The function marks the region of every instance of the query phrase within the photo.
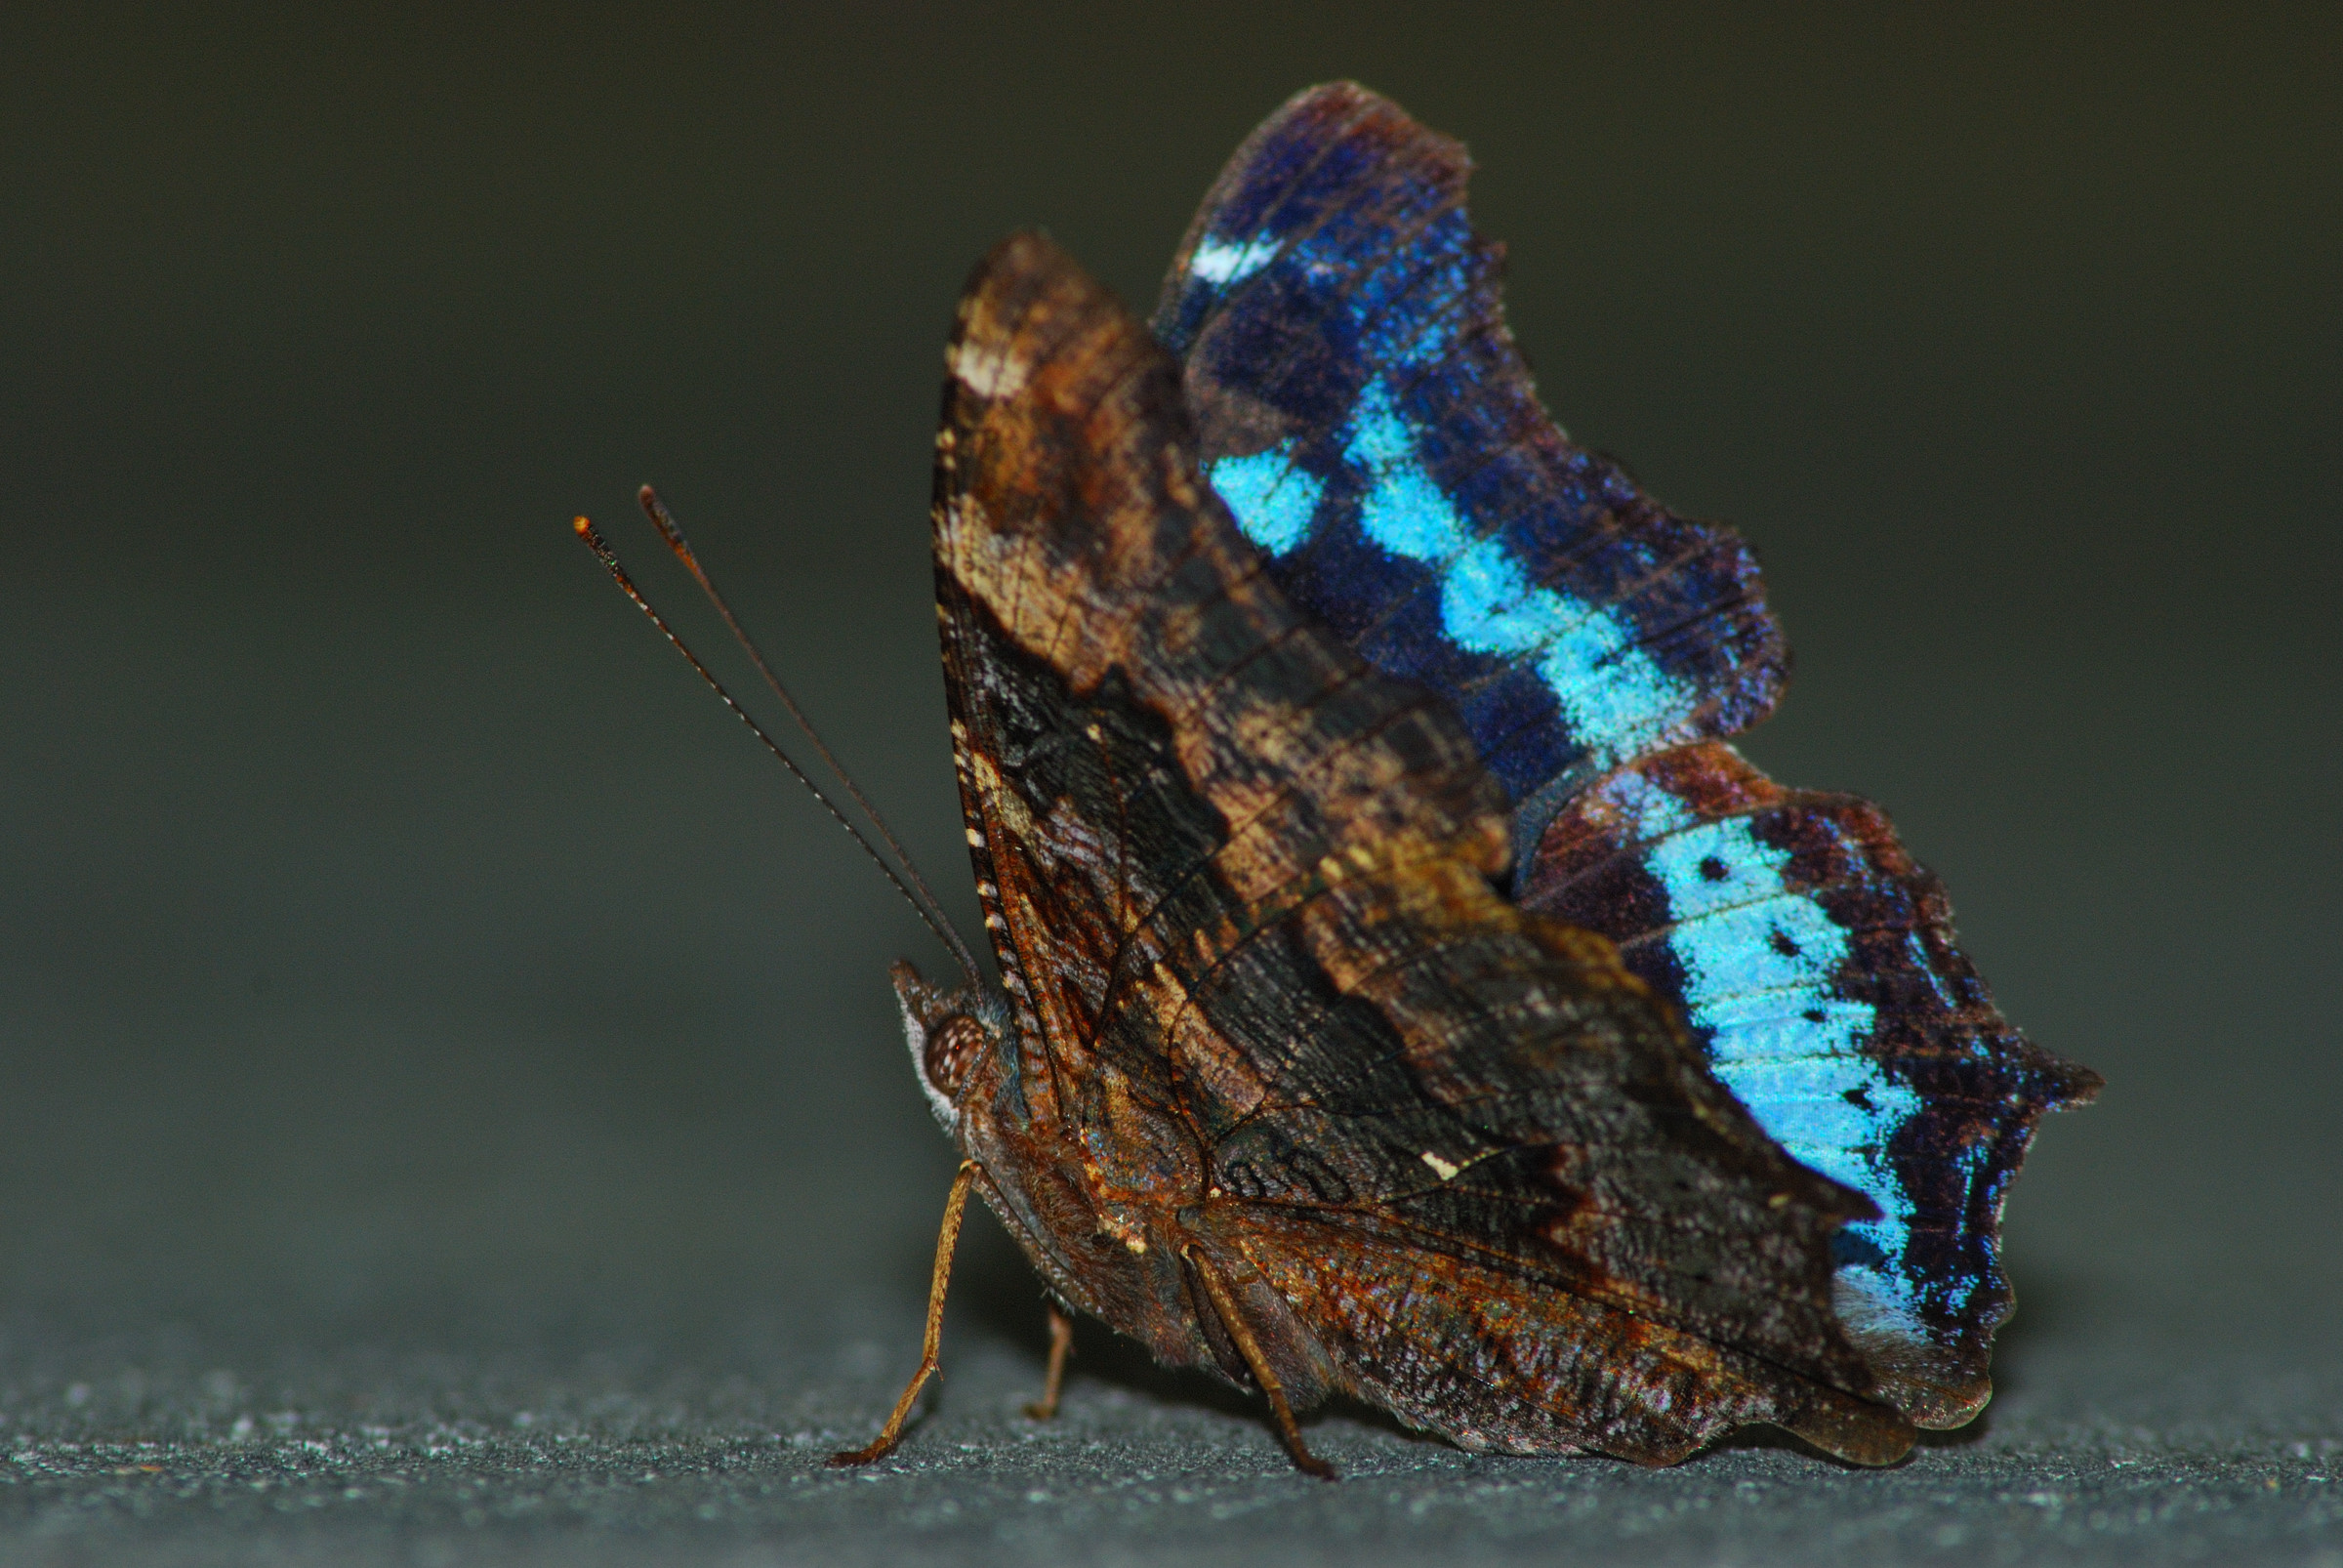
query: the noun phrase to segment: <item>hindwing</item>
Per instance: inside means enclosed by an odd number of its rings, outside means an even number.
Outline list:
[[[1579,792],[1548,828],[1520,888],[1523,905],[1611,937],[1628,969],[1677,1005],[1712,1069],[1793,1158],[1871,1197],[1879,1215],[1848,1224],[1834,1241],[1839,1310],[1898,1406],[1922,1426],[1959,1426],[1988,1400],[1991,1340],[2012,1301],[1998,1259],[2001,1204],[2041,1113],[2089,1099],[2098,1076],[2038,1050],[2008,1024],[1953,938],[1950,908],[1937,880],[1913,863],[1878,808],[1853,797],[1783,789],[1720,742],[1645,757]]]
[[[1176,360],[1048,241],[1021,235],[996,250],[972,278],[953,340],[937,471],[936,557],[948,693],[979,890],[1014,1015],[1019,1146],[1062,1153],[1088,1193],[1053,1210],[1005,1160],[986,1189],[1054,1281],[1080,1274],[1051,1215],[1075,1209],[1148,1258],[1176,1245],[1209,1248],[1305,1340],[1313,1375],[1473,1446],[1670,1460],[1741,1422],[1771,1421],[1867,1463],[1896,1458],[1911,1441],[1832,1313],[1830,1237],[1873,1205],[1788,1160],[1707,1070],[1669,1013],[1604,939],[1506,902],[1492,885],[1508,871],[1508,800],[1444,701],[1379,671],[1289,599],[1202,475]],[[1167,1345],[1134,1286],[1079,1297],[1120,1328]]]

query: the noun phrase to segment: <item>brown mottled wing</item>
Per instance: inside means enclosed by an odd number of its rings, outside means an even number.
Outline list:
[[[1445,708],[1374,670],[1286,601],[1199,475],[1176,365],[1134,319],[1045,239],[1021,235],[986,259],[961,306],[939,445],[935,548],[949,696],[980,887],[1020,1032],[1020,1082],[1035,1129],[1079,1144],[1110,1209],[1174,1200],[1193,1234],[1237,1253],[1293,1305],[1351,1391],[1471,1446],[1672,1460],[1735,1424],[1772,1421],[1851,1458],[1881,1463],[1910,1445],[1830,1311],[1830,1234],[1870,1206],[1788,1160],[1709,1076],[1673,1023],[1603,940],[1510,907],[1490,887],[1506,865],[1506,801]]]

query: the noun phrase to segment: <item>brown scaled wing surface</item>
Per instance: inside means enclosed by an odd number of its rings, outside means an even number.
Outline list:
[[[1061,1295],[1176,1363],[1245,1370],[1183,1255],[1208,1258],[1292,1393],[1343,1390],[1469,1447],[1671,1462],[1739,1424],[1773,1423],[1858,1462],[1892,1462],[1911,1442],[1831,1313],[1829,1236],[1869,1203],[1789,1161],[1712,1079],[1671,1019],[1603,939],[1513,907],[1492,890],[1506,862],[1506,801],[1445,708],[1372,669],[1281,597],[1199,473],[1176,364],[1138,321],[1045,239],[1020,235],[981,264],[961,306],[939,442],[935,549],[948,693],[976,870],[1018,1037],[1009,1060],[963,1103],[959,1134],[986,1195]]]

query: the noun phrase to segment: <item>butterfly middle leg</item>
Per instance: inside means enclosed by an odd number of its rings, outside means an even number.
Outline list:
[[[1066,1363],[1072,1352],[1073,1320],[1053,1301],[1048,1304],[1050,1345],[1044,1391],[1040,1399],[1027,1405],[1024,1412],[1033,1421],[1048,1421],[1054,1417],[1058,1408]]]
[[[1319,1479],[1336,1480],[1336,1473],[1330,1465],[1311,1454],[1304,1442],[1282,1382],[1225,1281],[1200,1249],[1190,1244],[1181,1254],[1203,1284],[1213,1308],[1227,1334],[1269,1401],[1275,1423],[1296,1467]]]
[[[865,1448],[832,1454],[829,1463],[840,1467],[871,1464],[884,1457],[896,1446],[916,1401],[926,1381],[939,1371],[938,1355],[943,1307],[956,1246],[962,1226],[967,1196],[978,1168],[974,1161],[963,1161],[950,1191],[933,1266],[921,1362],[877,1439]]]

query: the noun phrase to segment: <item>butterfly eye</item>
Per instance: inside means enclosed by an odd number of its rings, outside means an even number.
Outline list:
[[[955,1014],[927,1032],[922,1061],[929,1084],[940,1093],[956,1098],[988,1042],[981,1024],[966,1014]]]

